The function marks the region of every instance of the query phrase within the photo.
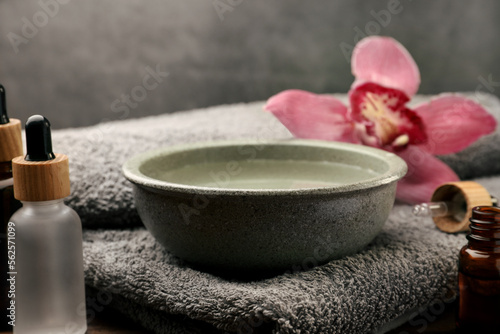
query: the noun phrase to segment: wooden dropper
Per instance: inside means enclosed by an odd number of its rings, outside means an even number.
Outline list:
[[[16,157],[22,155],[23,151],[21,129],[21,124],[20,120],[8,117],[6,103],[6,92],[4,86],[0,84],[0,162],[9,162]]]
[[[21,201],[47,201],[61,199],[70,195],[69,163],[66,154],[53,154],[50,127],[50,122],[44,117],[40,115],[34,115],[29,118],[25,127],[26,133],[27,153],[25,157],[21,156],[13,159],[14,197]]]
[[[498,205],[498,200],[490,195],[488,191],[480,184],[472,181],[460,181],[458,182],[451,182],[440,185],[433,193],[430,203],[424,203],[414,206],[413,213],[418,216],[431,216],[439,229],[445,232],[451,233],[469,231],[469,220],[472,214],[472,209],[477,206],[487,206]]]

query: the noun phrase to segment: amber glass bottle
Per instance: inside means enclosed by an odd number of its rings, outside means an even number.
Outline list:
[[[467,238],[469,243],[461,249],[459,259],[459,302],[457,318],[457,333],[479,333],[484,334],[491,333],[500,334],[500,208],[496,207],[481,206],[473,208],[469,234]]]
[[[8,296],[9,294],[8,273],[8,268],[7,264],[8,260],[7,225],[9,219],[15,211],[21,207],[21,203],[13,197],[12,168],[12,164],[9,160],[8,162],[0,162],[0,229],[0,277],[1,281],[0,285],[1,289],[0,308],[1,306],[0,314],[1,318],[0,325],[0,331],[12,330],[12,327],[8,324],[9,320],[8,315],[9,300]]]
[[[5,89],[0,83],[0,201],[0,299],[0,332],[6,330],[12,329],[8,322],[11,320],[7,317],[11,312],[7,309],[10,305],[9,296],[9,291],[12,285],[6,280],[10,277],[8,265],[8,256],[14,256],[13,251],[8,252],[8,239],[7,226],[9,219],[15,211],[21,207],[21,203],[13,197],[13,188],[12,159],[23,154],[23,150],[21,132],[21,124],[19,120],[8,117],[6,106]]]

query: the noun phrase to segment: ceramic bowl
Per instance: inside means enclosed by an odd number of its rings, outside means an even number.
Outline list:
[[[123,166],[124,176],[132,182],[136,207],[145,226],[166,249],[186,261],[199,267],[222,272],[237,273],[306,269],[360,251],[379,233],[393,206],[397,181],[405,175],[407,167],[404,161],[392,153],[364,146],[344,143],[307,140],[269,141],[251,141],[199,143],[184,146],[160,148],[131,158]]]

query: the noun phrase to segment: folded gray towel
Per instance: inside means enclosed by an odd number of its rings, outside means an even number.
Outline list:
[[[84,237],[86,283],[102,293],[109,294],[109,298],[101,298],[156,333],[208,333],[215,328],[228,332],[247,333],[261,332],[292,333],[374,333],[388,323],[414,310],[434,303],[434,310],[439,310],[455,296],[458,250],[466,243],[465,234],[445,234],[436,229],[431,219],[412,216],[410,206],[398,205],[393,209],[383,230],[364,252],[302,272],[293,272],[255,282],[242,282],[230,281],[189,268],[162,248],[145,229],[127,230],[87,231]],[[500,176],[477,180],[494,193],[500,194]]]
[[[443,305],[453,298],[456,284],[458,249],[466,243],[464,234],[452,235],[439,232],[430,219],[412,217],[408,206],[396,205],[382,232],[363,252],[305,271],[290,272],[272,278],[248,282],[232,281],[192,269],[164,250],[144,228],[113,230],[87,230],[84,234],[84,249],[86,280],[90,294],[97,298],[89,305],[91,312],[97,312],[104,303],[120,310],[156,333],[201,333],[220,332],[255,333],[272,331],[279,333],[370,333],[389,328],[387,324],[429,304]],[[85,226],[92,227],[113,226],[121,228],[139,223],[133,204],[130,186],[121,175],[120,166],[130,156],[151,148],[183,142],[232,138],[285,138],[290,136],[287,130],[270,115],[261,110],[263,102],[219,107],[156,117],[103,124],[95,127],[54,131],[54,146],[56,151],[70,154],[73,192],[69,202],[82,216]],[[445,157],[461,175],[500,174],[498,160],[498,132],[489,136],[491,143],[486,139],[475,147],[476,160],[459,156]],[[500,194],[500,176],[478,180],[494,194]],[[498,117],[500,104],[496,97],[490,96],[482,103]],[[481,169],[486,160],[489,167]]]
[[[291,137],[290,132],[270,114],[262,110],[264,102],[230,105],[152,117],[104,123],[91,127],[53,131],[54,151],[69,154],[72,192],[68,202],[80,215],[85,227],[131,226],[140,224],[133,202],[131,186],[121,175],[121,166],[125,160],[138,153],[157,147],[189,142],[244,138],[270,139]],[[442,157],[462,178],[468,178],[500,174],[500,127],[495,133],[484,137],[475,144],[460,153]],[[495,96],[484,94],[479,101],[500,121],[500,102]],[[428,100],[429,96],[416,96],[411,102],[416,103]],[[346,94],[336,96],[345,100]]]

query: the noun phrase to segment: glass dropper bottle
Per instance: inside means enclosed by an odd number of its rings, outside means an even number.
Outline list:
[[[14,225],[16,254],[15,261],[15,286],[16,323],[14,327],[14,334],[42,334],[61,333],[84,334],[87,328],[86,319],[81,222],[76,212],[64,204],[63,199],[70,195],[69,162],[67,155],[52,153],[50,123],[44,116],[36,115],[29,118],[25,125],[26,133],[27,154],[13,159],[14,193],[16,198],[22,201],[23,207],[12,216],[11,221]]]

